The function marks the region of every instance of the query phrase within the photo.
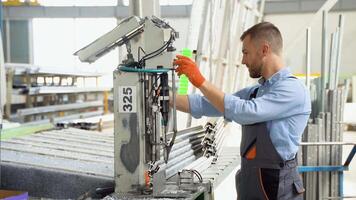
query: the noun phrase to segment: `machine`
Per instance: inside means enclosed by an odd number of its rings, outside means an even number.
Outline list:
[[[228,154],[228,158],[224,158],[223,165],[215,164],[219,161],[215,155],[219,150],[216,142],[222,143],[222,139],[216,141],[218,123],[177,131],[177,125],[175,103],[175,73],[172,65],[175,54],[173,43],[179,34],[167,23],[157,17],[143,18],[133,16],[122,20],[117,27],[75,53],[82,62],[92,63],[105,54],[116,47],[126,45],[127,56],[113,73],[114,83],[114,117],[115,121],[114,132],[114,169],[115,191],[104,199],[146,199],[169,198],[192,199],[212,199],[212,185],[211,180],[217,180],[216,175],[221,173],[228,166],[235,163],[236,158],[235,154]],[[209,171],[210,175],[204,182],[202,174],[191,165],[196,161],[196,165],[206,169],[214,164],[213,170]],[[174,109],[170,110],[170,91],[172,91],[171,100]]]

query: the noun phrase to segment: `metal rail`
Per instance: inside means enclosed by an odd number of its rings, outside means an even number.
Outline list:
[[[17,115],[20,117],[31,115],[47,113],[63,111],[71,110],[75,110],[88,108],[95,107],[99,107],[103,106],[103,102],[101,101],[92,101],[90,102],[86,102],[67,104],[59,105],[43,106],[31,108],[19,109],[17,111]]]
[[[14,74],[17,75],[27,75],[48,76],[60,76],[81,77],[98,77],[103,75],[105,74],[94,72],[87,72],[83,71],[73,70],[67,68],[63,69],[62,67],[58,67],[42,66],[30,64],[20,63],[5,63],[5,68],[14,70]]]

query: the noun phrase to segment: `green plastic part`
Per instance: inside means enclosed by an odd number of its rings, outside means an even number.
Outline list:
[[[179,83],[178,92],[179,95],[187,95],[188,93],[189,84],[189,80],[187,76],[183,75],[181,75],[179,79]],[[192,58],[192,51],[188,48],[183,48],[182,51],[182,55],[187,57]]]

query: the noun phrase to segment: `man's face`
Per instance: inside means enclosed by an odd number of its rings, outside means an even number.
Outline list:
[[[243,43],[242,54],[243,52],[242,64],[244,64],[247,66],[251,78],[257,78],[261,77],[262,73],[262,54],[260,45],[256,45],[251,39],[249,34],[244,38]]]

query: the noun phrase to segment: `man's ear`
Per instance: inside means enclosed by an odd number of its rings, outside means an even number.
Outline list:
[[[269,52],[271,49],[271,48],[268,42],[264,41],[266,42],[263,42],[262,47],[262,52],[263,56],[266,56]]]

